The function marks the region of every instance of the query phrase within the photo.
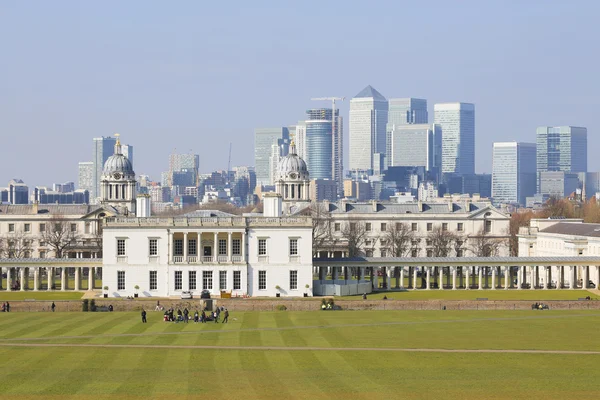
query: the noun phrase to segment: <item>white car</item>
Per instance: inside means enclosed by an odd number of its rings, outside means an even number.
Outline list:
[[[191,299],[193,298],[192,293],[191,291],[182,291],[181,294],[181,299]]]

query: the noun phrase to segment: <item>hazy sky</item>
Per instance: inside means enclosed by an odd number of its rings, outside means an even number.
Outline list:
[[[600,30],[597,19],[600,9],[598,1],[356,1],[177,1],[0,1],[0,187],[13,177],[21,177],[30,187],[77,179],[77,162],[92,160],[92,138],[120,132],[124,142],[135,145],[135,171],[160,179],[160,171],[168,169],[168,156],[172,151],[200,153],[202,172],[226,168],[229,142],[233,142],[232,165],[253,165],[253,128],[288,125],[304,118],[304,110],[329,104],[309,101],[311,97],[344,96],[348,99],[340,106],[345,120],[346,151],[348,140],[348,100],[369,84],[388,97],[419,97],[428,99],[431,122],[435,102],[460,101],[476,104],[476,172],[491,172],[492,142],[507,140],[534,141],[537,125],[575,125],[587,127],[589,149],[599,148]],[[600,158],[589,151],[589,170],[600,170]]]

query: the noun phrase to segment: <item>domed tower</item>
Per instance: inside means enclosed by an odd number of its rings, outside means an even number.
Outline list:
[[[136,208],[136,188],[135,173],[129,159],[122,154],[121,143],[120,144],[119,134],[114,134],[117,138],[114,149],[114,154],[108,158],[104,165],[100,183],[101,204],[113,207],[123,214],[135,214]]]
[[[300,207],[310,202],[309,196],[310,182],[309,173],[305,161],[297,155],[295,144],[292,140],[290,147],[289,154],[281,159],[278,165],[275,186],[276,193],[281,195],[283,203],[283,210],[286,215],[294,212]]]

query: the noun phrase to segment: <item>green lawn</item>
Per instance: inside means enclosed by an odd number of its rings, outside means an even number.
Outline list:
[[[0,313],[0,392],[4,398],[25,399],[58,398],[97,399],[176,399],[198,397],[214,399],[277,399],[281,398],[308,399],[350,398],[357,399],[392,398],[415,399],[576,399],[596,397],[600,354],[469,353],[407,352],[392,349],[484,349],[600,351],[600,343],[596,339],[600,313],[588,311],[428,311],[256,312],[241,313],[231,310],[231,324],[178,324],[162,322],[161,313],[149,312],[149,324],[141,324],[137,313]],[[176,346],[218,346],[239,348],[185,348]],[[259,347],[272,346],[268,351]],[[50,347],[32,347],[46,344]]]
[[[36,300],[74,300],[81,299],[84,293],[83,292],[67,291],[63,292],[59,291],[33,291],[15,291],[11,292],[5,291],[0,292],[0,301],[6,301],[29,300],[31,299]]]
[[[529,300],[533,301],[556,300],[576,300],[589,296],[595,300],[600,299],[598,295],[586,290],[532,290],[525,289],[521,290],[512,289],[508,290],[456,290],[446,289],[442,290],[434,289],[428,290],[417,290],[382,292],[373,293],[368,295],[368,299],[381,299],[386,295],[388,299],[409,300],[475,300],[478,298],[486,298],[490,300]],[[344,296],[335,298],[342,300],[357,300],[361,299],[361,295],[357,296]]]

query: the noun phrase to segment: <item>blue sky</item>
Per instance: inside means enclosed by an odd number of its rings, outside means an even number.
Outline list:
[[[309,101],[311,97],[346,96],[341,108],[345,121],[346,148],[348,141],[348,100],[369,83],[387,97],[419,97],[428,99],[431,121],[435,102],[458,101],[476,104],[476,172],[491,172],[491,143],[506,140],[534,141],[537,125],[574,125],[587,127],[589,149],[598,148],[599,72],[598,1],[306,1],[298,2],[230,1],[226,2],[102,1],[5,1],[0,3],[0,130],[2,141],[0,156],[0,187],[13,177],[23,178],[30,187],[77,179],[77,162],[91,160],[92,138],[120,132],[124,142],[135,145],[135,170],[158,179],[160,171],[168,169],[168,156],[173,150],[200,153],[202,173],[226,167],[229,142],[233,142],[232,165],[253,165],[253,128],[289,125],[303,118],[305,109],[328,104]],[[589,171],[600,171],[600,160],[589,150]]]

